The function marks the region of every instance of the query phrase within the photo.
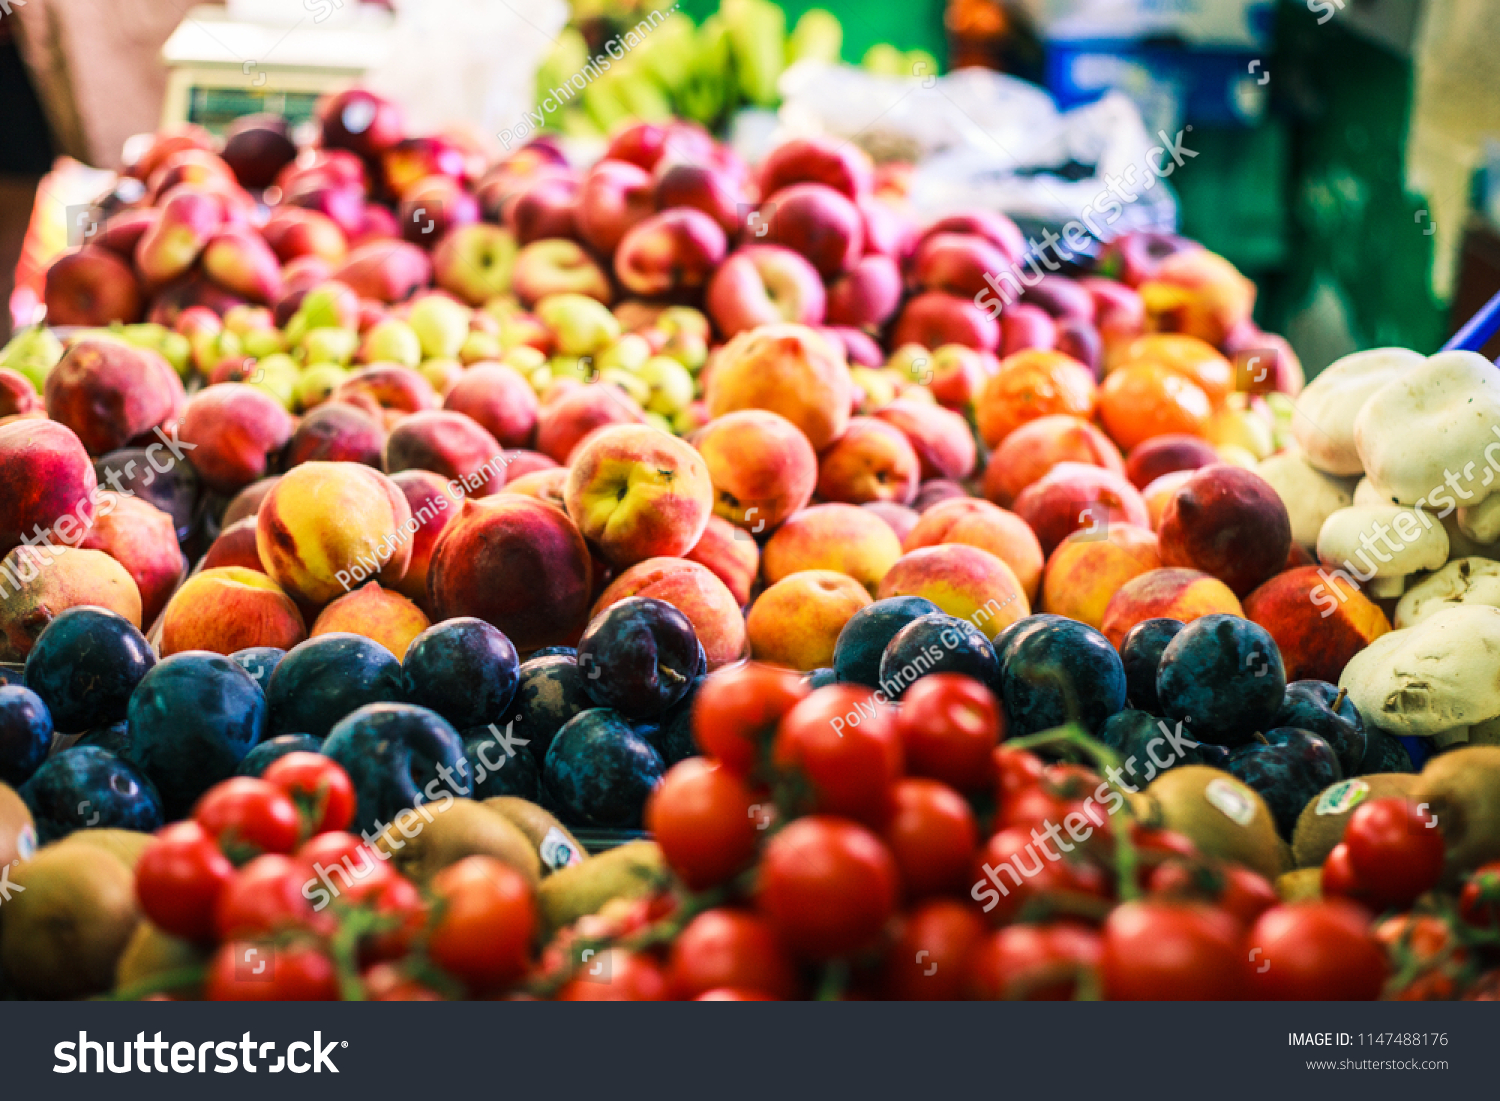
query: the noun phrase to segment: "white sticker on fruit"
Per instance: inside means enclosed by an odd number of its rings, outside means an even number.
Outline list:
[[[574,845],[558,828],[552,826],[544,836],[538,847],[541,861],[546,867],[555,870],[581,863],[583,858]]]
[[[1337,815],[1348,812],[1364,801],[1371,789],[1368,783],[1360,779],[1351,779],[1334,784],[1323,792],[1315,806],[1315,814],[1320,816]]]
[[[1204,798],[1213,806],[1236,824],[1242,827],[1248,826],[1255,816],[1255,806],[1248,792],[1241,786],[1225,779],[1215,778],[1204,788]]]
[[[15,849],[19,857],[23,860],[28,860],[35,854],[37,838],[34,828],[29,824],[22,827],[15,838]]]

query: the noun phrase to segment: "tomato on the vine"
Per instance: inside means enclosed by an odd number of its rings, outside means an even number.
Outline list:
[[[882,973],[883,988],[887,997],[902,1000],[956,1000],[965,996],[965,982],[970,970],[970,957],[986,932],[983,921],[972,907],[952,899],[938,898],[925,901],[899,920],[899,929],[885,955]]]
[[[268,854],[256,858],[240,869],[221,894],[215,909],[215,930],[221,940],[269,935],[282,930],[297,928],[328,930],[332,925],[332,915],[314,913],[309,895],[303,891],[312,880],[305,866],[289,857],[278,854]]]
[[[1181,897],[1198,897],[1215,904],[1231,914],[1246,928],[1250,927],[1264,911],[1279,903],[1280,899],[1271,883],[1250,869],[1234,862],[1194,862],[1173,858],[1158,866],[1149,877],[1149,888],[1152,893]]]
[[[1359,882],[1349,862],[1348,847],[1346,843],[1340,842],[1329,852],[1323,863],[1320,876],[1320,892],[1325,897],[1339,897],[1359,902],[1364,901]]]
[[[667,981],[660,966],[645,954],[620,948],[604,948],[590,958],[554,996],[557,1001],[661,1001],[667,998]]]
[[[727,988],[785,1001],[796,994],[796,975],[789,955],[764,917],[727,907],[705,910],[690,921],[673,942],[668,963],[668,981],[673,998],[691,999],[713,990]]]
[[[1230,913],[1205,904],[1148,897],[1124,903],[1112,911],[1104,925],[1100,967],[1104,996],[1111,1000],[1237,1000],[1243,992],[1243,929]]]
[[[220,896],[236,874],[233,865],[199,824],[192,820],[172,824],[159,831],[143,851],[136,865],[136,891],[142,910],[153,923],[167,933],[192,941],[210,941],[214,933],[214,911]]]
[[[968,802],[953,788],[939,781],[925,778],[906,778],[897,782],[894,789],[894,812],[882,833],[895,859],[902,883],[911,898],[960,890],[965,887],[978,839],[978,827]]]
[[[1437,822],[1425,808],[1414,805],[1399,796],[1365,802],[1352,813],[1346,826],[1342,844],[1347,846],[1349,865],[1361,891],[1380,907],[1403,908],[1440,882],[1444,864],[1445,843]]]
[[[1472,872],[1459,895],[1459,915],[1466,924],[1481,929],[1500,929],[1500,861],[1491,861]]]
[[[233,862],[242,863],[265,853],[287,854],[295,851],[302,834],[302,823],[295,804],[284,791],[263,779],[248,777],[235,777],[211,787],[202,797],[194,810],[194,818]]]
[[[998,925],[1016,919],[1031,903],[1033,915],[1039,904],[1046,903],[1062,914],[1074,914],[1080,902],[1105,899],[1110,891],[1105,875],[1095,863],[1073,858],[1053,845],[1044,833],[1040,842],[1025,828],[1016,826],[999,830],[984,843],[974,861],[970,897],[980,904],[990,923]]]
[[[894,911],[899,881],[894,859],[879,838],[858,824],[830,816],[812,816],[794,820],[767,843],[761,862],[757,906],[792,951],[810,959],[828,959],[864,947],[878,934]]]
[[[1249,931],[1245,943],[1248,949],[1240,962],[1246,976],[1251,997],[1268,1000],[1372,1000],[1379,997],[1388,972],[1386,956],[1369,925],[1368,913],[1361,907],[1341,898],[1278,905],[1264,912]]]
[[[717,670],[706,678],[695,697],[691,722],[694,740],[704,753],[720,761],[730,772],[747,777],[762,763],[782,716],[810,692],[801,675],[792,670],[753,662]]]
[[[988,1000],[1070,1000],[1077,996],[1079,983],[1086,973],[1098,969],[1103,949],[1100,934],[1082,923],[1061,921],[1040,925],[1012,925],[992,933],[979,944],[970,957],[968,991],[971,997]]]
[[[211,1001],[298,1001],[339,1000],[340,992],[335,965],[322,950],[308,944],[277,946],[245,941],[232,941],[220,946],[209,963],[204,984],[204,999]]]
[[[897,725],[909,773],[932,778],[966,792],[990,786],[994,779],[993,752],[1003,732],[1003,716],[996,697],[982,683],[965,675],[953,673],[933,673],[919,678],[902,696],[897,714]]]
[[[343,768],[333,760],[318,753],[294,752],[276,760],[263,772],[262,779],[283,791],[291,798],[307,824],[306,833],[312,835],[344,830],[352,820],[356,807],[356,796],[352,782]]]
[[[368,1001],[443,1001],[442,995],[417,979],[408,976],[395,964],[383,962],[372,966],[361,975]]]
[[[761,812],[770,802],[768,794],[758,798],[742,778],[713,760],[692,756],[672,766],[646,802],[645,824],[655,837],[665,859],[691,889],[700,890],[716,886],[749,866],[754,857],[768,818]]]
[[[1391,1000],[1415,1001],[1424,1000],[1452,1000],[1457,990],[1456,976],[1466,965],[1467,956],[1445,921],[1432,914],[1403,914],[1387,918],[1376,927],[1375,935],[1391,959],[1393,972],[1402,980],[1399,987],[1386,995]]]
[[[997,805],[1003,810],[1021,792],[1039,783],[1045,772],[1045,764],[1038,756],[1026,750],[1016,749],[1001,743],[992,753],[992,765],[995,777],[996,788],[995,792]]]
[[[892,787],[902,772],[902,750],[892,709],[878,700],[870,689],[854,684],[836,684],[817,689],[783,716],[773,745],[773,762],[780,773],[794,775],[810,786],[812,813],[838,815],[879,827],[892,813]]]
[[[474,855],[455,862],[435,875],[430,886],[437,899],[436,920],[428,935],[428,952],[434,963],[475,990],[498,989],[520,978],[530,965],[531,942],[538,922],[533,890],[521,874],[492,856]]]

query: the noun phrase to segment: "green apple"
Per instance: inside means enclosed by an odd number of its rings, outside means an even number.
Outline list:
[[[43,325],[36,325],[16,333],[0,352],[0,365],[16,370],[30,378],[40,391],[42,379],[62,357],[65,350],[62,343],[52,331]]]
[[[544,395],[555,379],[551,365],[545,363],[530,371],[527,375],[527,379],[533,390],[539,397]]]
[[[653,356],[640,367],[636,374],[637,379],[647,385],[648,399],[643,403],[648,411],[670,416],[678,413],[692,403],[695,392],[695,384],[691,372],[678,361],[666,356]]]
[[[556,335],[558,351],[563,354],[578,356],[595,354],[620,338],[621,332],[619,321],[604,303],[585,295],[574,293],[561,293],[546,296],[536,304],[535,313],[542,323]]]
[[[923,346],[915,343],[906,343],[897,348],[889,357],[886,366],[900,372],[903,377],[912,382],[921,382],[932,377],[931,365],[933,361],[933,353]]]
[[[412,303],[408,316],[408,323],[417,336],[423,357],[456,358],[469,332],[470,308],[442,294],[429,294]]]
[[[358,350],[358,358],[361,363],[390,362],[414,369],[421,363],[423,356],[421,343],[411,325],[395,318],[385,318],[374,325],[366,332]]]
[[[451,387],[462,376],[464,369],[460,362],[451,358],[434,357],[423,361],[418,369],[440,396],[444,396]]]
[[[685,306],[668,306],[654,319],[653,326],[670,336],[683,331],[691,332],[706,339],[710,334],[710,324],[708,318],[699,310]]]
[[[686,329],[682,329],[670,335],[661,348],[659,354],[671,357],[692,371],[699,370],[707,360],[708,344],[704,336]]]
[[[507,350],[500,358],[500,362],[515,369],[528,376],[533,372],[545,366],[548,361],[546,355],[538,349],[529,345],[520,345]]]
[[[651,347],[644,337],[637,334],[627,333],[600,351],[595,358],[596,364],[601,371],[610,368],[619,368],[632,372],[637,371],[651,358]]]
[[[285,352],[285,346],[280,332],[273,328],[268,329],[252,329],[242,334],[240,338],[246,354],[259,359]]]
[[[275,330],[274,317],[270,310],[263,306],[258,306],[242,303],[232,307],[223,314],[223,328],[237,333],[243,337],[253,331]]]
[[[309,366],[322,363],[330,363],[342,366],[349,364],[359,345],[359,334],[346,328],[316,328],[307,334],[301,345],[305,364]]]
[[[638,404],[644,407],[651,394],[648,384],[636,374],[618,367],[603,369],[599,376],[602,381],[617,385]]]
[[[296,407],[305,412],[328,400],[341,383],[351,375],[347,369],[332,363],[322,363],[304,369],[300,374],[295,387],[294,396]]]
[[[477,329],[469,331],[459,351],[459,360],[465,364],[501,359],[503,351],[498,335]]]
[[[250,371],[249,378],[250,384],[269,394],[289,410],[294,406],[302,374],[294,360],[284,353],[277,353],[258,360]]]
[[[591,357],[584,357],[573,355],[554,355],[548,362],[553,379],[571,378],[585,383],[595,381],[599,376]]]
[[[645,422],[664,432],[672,434],[672,424],[668,418],[656,412],[647,411],[645,414]]]

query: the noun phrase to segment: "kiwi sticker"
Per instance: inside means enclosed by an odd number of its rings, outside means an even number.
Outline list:
[[[1203,796],[1213,806],[1240,827],[1247,827],[1255,816],[1255,805],[1243,788],[1233,782],[1217,777],[1206,785]]]
[[[582,862],[582,855],[561,831],[555,827],[550,827],[538,846],[539,855],[543,865],[555,871]]]
[[[1315,806],[1315,814],[1321,816],[1344,814],[1356,807],[1365,800],[1371,789],[1368,783],[1360,779],[1351,779],[1334,784],[1322,793]]]
[[[37,837],[33,825],[27,824],[20,829],[15,839],[15,849],[19,858],[23,860],[29,860],[35,853],[37,846]]]

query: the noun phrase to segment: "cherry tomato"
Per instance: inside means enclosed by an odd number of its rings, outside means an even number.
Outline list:
[[[1045,773],[1045,766],[1041,759],[1029,751],[1011,748],[1002,744],[992,752],[992,763],[996,784],[996,803],[1003,810],[1021,792],[1039,783]]]
[[[1227,911],[1199,903],[1147,898],[1124,903],[1111,912],[1104,925],[1101,970],[1104,996],[1111,1000],[1237,1000],[1243,992],[1243,929]]]
[[[296,806],[285,792],[265,780],[249,777],[235,777],[211,787],[200,800],[194,812],[194,818],[236,864],[241,864],[263,853],[289,854],[295,850],[301,837],[302,825]]]
[[[894,860],[882,841],[860,825],[830,816],[812,816],[794,820],[767,843],[761,863],[758,907],[792,951],[810,959],[827,959],[853,951],[872,941],[894,911],[899,881]]]
[[[897,725],[909,774],[934,778],[965,792],[984,788],[994,781],[993,753],[1003,731],[1002,712],[993,694],[979,681],[961,674],[935,673],[920,678],[903,694],[897,714]]]
[[[1369,926],[1367,913],[1360,907],[1341,898],[1279,905],[1265,912],[1250,929],[1245,942],[1248,949],[1240,962],[1249,983],[1249,997],[1268,1000],[1372,1000],[1379,997],[1388,971],[1385,953]]]
[[[362,974],[366,998],[371,1001],[439,1001],[444,999],[439,993],[423,983],[404,974],[398,966],[390,963],[377,963]]]
[[[305,893],[303,889],[312,881],[305,866],[291,858],[277,854],[266,854],[251,861],[238,872],[219,897],[215,912],[215,928],[220,940],[254,938],[289,928],[331,928],[331,914],[316,914],[312,908],[311,889]]]
[[[142,853],[136,865],[136,891],[142,910],[151,921],[164,931],[181,938],[199,942],[211,940],[214,933],[214,911],[220,895],[236,874],[233,865],[196,821],[185,821],[170,825],[159,831]]]
[[[1347,847],[1350,867],[1362,891],[1379,907],[1405,908],[1419,896],[1437,885],[1442,876],[1445,848],[1444,840],[1435,820],[1428,812],[1399,797],[1372,800],[1358,807],[1350,817],[1345,829],[1343,842]]]
[[[811,786],[813,813],[845,816],[878,828],[892,811],[892,788],[902,771],[901,743],[892,709],[879,701],[870,689],[854,684],[836,684],[817,689],[783,716],[773,746],[773,762],[779,771],[799,776]]]
[[[717,988],[704,992],[692,1000],[702,1002],[717,1001],[738,1002],[771,1001],[777,1000],[768,995],[755,991],[740,990],[732,988]]]
[[[293,945],[273,948],[263,943],[232,941],[220,947],[208,965],[204,986],[204,999],[211,1001],[301,1001],[338,1000],[340,996],[336,970],[331,960],[320,950],[310,945]]]
[[[1020,915],[1029,903],[1050,903],[1067,913],[1070,903],[1082,898],[1105,898],[1108,892],[1105,876],[1096,865],[1072,858],[1039,829],[1040,841],[1033,837],[1031,831],[1018,826],[1000,830],[988,839],[975,859],[970,897],[978,902],[992,924],[1008,923]]]
[[[1097,932],[1080,923],[1063,921],[1042,925],[1012,925],[992,933],[977,946],[970,958],[969,995],[975,998],[990,1000],[1071,1000],[1076,996],[1079,977],[1084,970],[1097,970],[1102,954],[1102,940]]]
[[[557,1001],[661,1001],[667,998],[667,981],[660,966],[644,954],[620,948],[608,948],[602,950],[575,973],[556,995]]]
[[[391,870],[384,880],[364,892],[358,902],[383,919],[387,927],[366,937],[360,942],[361,961],[396,959],[406,955],[419,936],[426,922],[427,906],[415,884]]]
[[[900,921],[900,929],[885,957],[883,971],[883,989],[888,998],[899,1000],[956,1000],[963,997],[970,955],[986,933],[983,922],[971,907],[950,899],[931,899],[921,904]]]
[[[1457,985],[1454,977],[1465,967],[1467,955],[1458,945],[1448,924],[1434,915],[1408,915],[1393,916],[1381,922],[1375,929],[1376,937],[1386,950],[1394,972],[1404,980],[1399,989],[1386,995],[1391,1000],[1450,1000],[1455,996]]]
[[[1500,925],[1500,861],[1494,861],[1481,866],[1472,873],[1462,889],[1459,900],[1459,915],[1466,924],[1483,929],[1493,929]]]
[[[1029,826],[1050,822],[1061,822],[1071,802],[1067,797],[1039,784],[1017,791],[1008,801],[1000,803],[995,821],[996,829],[1016,826]]]
[[[356,796],[352,782],[342,767],[321,753],[295,752],[275,760],[263,773],[262,779],[283,791],[292,799],[307,824],[306,833],[312,835],[345,829],[352,820],[356,806]]]
[[[895,811],[884,830],[884,838],[895,859],[903,886],[911,897],[964,890],[975,850],[978,843],[978,830],[972,810],[966,800],[951,787],[939,781],[921,778],[909,778],[898,781],[894,790]]]
[[[1341,842],[1330,851],[1323,864],[1320,879],[1321,894],[1325,897],[1341,897],[1357,901],[1363,901],[1363,894],[1358,880],[1349,862],[1347,843]]]
[[[711,990],[726,988],[754,992],[775,1000],[791,999],[796,993],[796,975],[789,955],[764,917],[738,910],[722,908],[706,910],[690,921],[672,945],[668,968],[668,980],[672,998],[692,999]]]
[[[1195,862],[1174,858],[1155,868],[1148,882],[1151,893],[1186,898],[1196,897],[1214,903],[1234,916],[1244,928],[1249,928],[1264,911],[1279,903],[1279,898],[1272,884],[1263,877],[1239,864]]]
[[[730,772],[747,777],[761,764],[781,717],[810,692],[801,675],[794,671],[753,662],[719,670],[707,677],[695,697],[692,719],[693,737],[704,753],[720,761]]]
[[[752,863],[760,840],[765,836],[763,810],[770,796],[757,798],[744,779],[709,758],[690,757],[671,767],[646,802],[645,823],[660,846],[665,859],[690,888],[697,891],[721,884]]]
[[[439,966],[474,989],[490,989],[505,986],[524,975],[530,961],[530,946],[538,921],[532,889],[520,873],[493,857],[475,854],[444,868],[432,879],[432,891],[439,901],[436,922],[428,936],[428,953]]]

